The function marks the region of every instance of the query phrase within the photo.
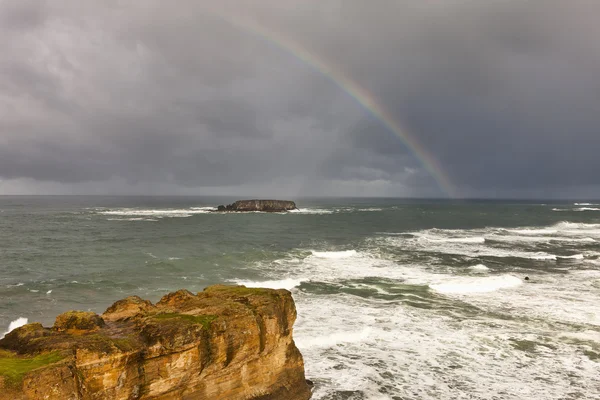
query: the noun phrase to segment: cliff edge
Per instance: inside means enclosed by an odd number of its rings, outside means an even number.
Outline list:
[[[217,211],[222,212],[283,212],[297,209],[295,202],[286,200],[240,200],[228,205],[222,205],[217,208]]]
[[[9,333],[0,342],[0,400],[43,399],[69,400],[82,399],[148,399],[173,400],[177,399],[236,400],[306,400],[312,396],[305,379],[303,359],[292,338],[292,327],[296,317],[296,308],[288,290],[252,289],[241,286],[217,286],[209,287],[197,294],[182,290],[166,295],[155,305],[136,296],[117,301],[100,316],[90,312],[71,311],[58,316],[52,329],[37,323],[26,325]]]

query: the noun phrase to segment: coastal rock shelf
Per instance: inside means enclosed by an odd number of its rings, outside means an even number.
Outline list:
[[[283,212],[297,209],[296,202],[284,200],[240,200],[226,206],[222,205],[217,208],[217,212]]]
[[[59,315],[52,329],[37,323],[26,325],[9,333],[0,342],[0,400],[41,399],[123,399],[298,400],[308,399],[312,396],[304,374],[303,359],[292,338],[292,327],[296,317],[296,309],[290,293],[286,290],[252,289],[241,286],[210,286],[198,294],[183,290],[166,295],[155,305],[136,296],[117,301],[100,316],[94,313],[73,311]]]

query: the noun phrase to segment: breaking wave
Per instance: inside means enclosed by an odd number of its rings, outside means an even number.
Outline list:
[[[483,264],[479,264],[477,265],[476,265],[469,267],[470,270],[476,272],[481,273],[489,271],[489,268]]]
[[[495,227],[459,230],[455,229],[430,229],[406,233],[381,233],[377,241],[381,244],[394,247],[408,251],[415,251],[432,254],[446,254],[476,258],[480,257],[517,258],[541,261],[571,260],[576,261],[593,259],[590,246],[600,242],[600,224],[588,223],[579,223],[563,221],[547,227],[523,227],[510,229]]]
[[[492,292],[497,290],[513,288],[519,286],[523,283],[521,279],[511,275],[503,275],[499,276],[496,276],[480,278],[470,278],[468,277],[454,278],[444,283],[428,285],[430,288],[438,292],[446,294],[459,294],[482,293]]]
[[[424,234],[417,234],[419,239],[431,242],[444,243],[485,243],[485,237],[439,237],[431,236]]]
[[[300,214],[332,214],[335,212],[332,210],[325,209],[311,208],[299,208],[301,209],[297,209],[288,211],[289,213]]]
[[[552,211],[559,212],[576,212],[595,211],[600,211],[600,208],[594,207],[576,207],[578,208],[567,209],[557,208],[553,208]]]
[[[212,207],[190,207],[192,208],[178,209],[140,209],[124,208],[112,210],[98,211],[97,213],[102,215],[111,216],[135,217],[138,218],[146,217],[163,218],[181,218],[190,217],[196,214],[203,214],[212,213]],[[143,220],[141,219],[129,219],[130,221],[137,220]]]
[[[278,280],[262,281],[240,280],[235,281],[236,284],[241,285],[252,288],[260,288],[281,289],[285,289],[290,290],[298,286],[300,286],[303,281],[302,279],[288,279]]]
[[[0,338],[0,339],[4,337],[5,335],[18,328],[27,324],[28,324],[28,319],[23,317],[21,317],[11,322],[10,323],[6,332],[4,332]]]
[[[338,259],[352,257],[356,256],[358,254],[356,250],[336,251],[316,251],[312,250],[312,255],[316,257],[321,258]]]

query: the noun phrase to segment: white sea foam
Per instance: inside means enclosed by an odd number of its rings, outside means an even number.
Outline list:
[[[560,234],[564,235],[575,236],[583,236],[600,237],[600,224],[578,223],[566,222],[562,222],[554,225],[559,230]]]
[[[419,239],[424,240],[431,242],[444,243],[485,243],[485,237],[439,237],[431,236],[424,234],[418,236]]]
[[[566,276],[546,275],[530,276],[530,281],[535,284],[525,286],[529,289],[511,292],[510,301],[513,307],[518,307],[519,312],[532,318],[538,318],[544,321],[556,321],[562,323],[570,323],[583,324],[600,328],[600,313],[595,305],[599,300],[598,288],[594,286],[594,279],[587,275],[570,272]]]
[[[591,243],[599,241],[595,239],[590,237],[551,237],[549,241],[565,242],[578,243],[576,242],[587,243]]]
[[[325,209],[311,208],[301,208],[299,209],[290,210],[287,212],[291,213],[300,214],[333,214],[334,210]]]
[[[381,258],[375,254],[365,251],[348,250],[324,252],[312,251],[310,255],[300,259],[295,254],[291,254],[289,258],[281,259],[265,265],[261,268],[270,271],[274,270],[285,272],[287,278],[303,281],[309,276],[311,281],[332,282],[341,278],[348,279],[359,279],[365,277],[379,277],[388,279],[397,279],[403,281],[409,279],[411,283],[420,284],[427,284],[430,275],[421,269],[414,266],[399,265],[391,260]]]
[[[478,277],[464,277],[454,278],[447,282],[438,284],[430,284],[429,287],[438,292],[446,294],[459,294],[486,293],[496,291],[502,289],[507,289],[519,286],[523,283],[520,278],[510,275],[500,275],[502,276]]]
[[[576,207],[578,208],[566,209],[554,208],[551,210],[558,212],[576,212],[595,211],[600,211],[600,208],[594,207]]]
[[[0,338],[1,339],[2,338],[13,330],[25,325],[28,324],[28,319],[23,317],[21,317],[9,323],[8,329]]]
[[[565,256],[557,256],[558,259],[569,259],[582,260],[584,259],[584,255],[582,254],[575,254],[577,255]]]
[[[459,399],[466,398],[514,400],[558,399],[567,398],[574,390],[584,395],[594,393],[600,383],[596,363],[584,354],[587,345],[573,342],[570,331],[556,335],[554,320],[567,329],[570,323],[600,326],[600,317],[596,305],[600,299],[594,281],[600,278],[600,270],[572,271],[561,275],[527,273],[531,279],[527,285],[515,275],[455,275],[465,270],[402,263],[385,257],[377,248],[389,242],[377,238],[369,248],[358,247],[349,254],[348,250],[324,252],[325,257],[300,249],[290,252],[289,257],[260,265],[261,273],[271,277],[271,281],[237,281],[245,286],[294,288],[309,277],[312,282],[327,282],[338,287],[376,288],[380,286],[364,279],[383,278],[386,286],[397,280],[399,288],[414,285],[428,286],[439,295],[430,296],[446,305],[443,309],[410,307],[388,297],[348,294],[320,294],[304,288],[293,291],[298,311],[298,320],[294,329],[295,340],[303,354],[308,378],[316,381],[314,400],[338,398],[341,392],[357,392],[356,396],[366,399],[390,399],[394,396],[412,398]],[[462,249],[475,254],[489,252],[556,259],[554,254],[489,248],[489,243],[449,242],[425,242],[409,237],[391,237],[412,249],[426,247]],[[478,230],[462,231],[462,237],[506,234],[486,227],[485,234]],[[475,306],[478,316],[460,314],[457,303]],[[581,231],[596,227],[564,225],[560,228]],[[438,231],[428,234],[455,237],[461,233]],[[519,341],[534,343],[532,351],[519,348]],[[471,266],[473,272],[486,272],[481,264]],[[590,328],[580,339],[594,335],[597,331]],[[449,317],[449,313],[459,313],[460,319]],[[377,290],[377,294],[398,292]],[[569,373],[569,381],[564,380],[564,373]],[[582,259],[576,253],[572,259]]]
[[[482,264],[478,264],[470,267],[468,268],[474,272],[483,273],[489,271],[489,269],[486,265]]]
[[[575,332],[564,332],[561,336],[571,339],[575,339],[580,341],[584,341],[600,343],[600,334],[598,331],[586,330],[585,331]]]
[[[544,260],[557,260],[557,256],[555,255],[538,252],[525,257],[519,256],[521,258],[528,258],[530,259],[543,261]]]
[[[111,221],[142,221],[155,222],[159,221],[157,219],[140,217],[135,217],[133,218],[109,218],[106,220]]]
[[[575,388],[581,393],[593,394],[600,383],[597,373],[597,364],[585,356],[583,352],[546,331],[546,325],[527,320],[493,319],[465,318],[458,323],[453,319],[427,310],[413,309],[399,304],[365,300],[351,295],[319,295],[312,293],[296,292],[295,297],[298,313],[298,320],[294,328],[295,341],[304,356],[307,377],[317,383],[313,396],[315,400],[338,398],[341,392],[357,392],[357,398],[372,399],[392,399],[391,394],[397,397],[450,400],[467,398],[512,400],[559,399],[568,398]],[[515,348],[515,341],[543,342],[543,338],[550,338],[552,350],[542,346],[536,347],[536,354]],[[505,296],[510,296],[515,292],[509,289],[497,297],[485,296],[468,297],[496,303]],[[570,380],[564,381],[564,373],[569,373]],[[381,394],[382,387],[386,388],[387,394]]]
[[[600,278],[600,270],[593,269],[591,270],[587,269],[589,270],[575,270],[569,271],[569,275],[578,279],[582,279],[587,281],[588,279],[599,278]]]
[[[358,254],[356,250],[336,251],[325,251],[321,252],[312,250],[312,255],[319,258],[323,258],[338,259],[352,257],[357,256],[357,253]]]
[[[558,245],[563,242],[575,246],[600,242],[600,224],[565,222],[546,227],[525,227],[510,229],[492,227],[475,229],[457,230],[431,229],[409,233],[400,233],[396,234],[382,233],[383,237],[377,239],[381,244],[395,246],[406,250],[461,255],[471,257],[497,257],[502,258],[511,257],[529,259],[541,261],[554,261],[567,258],[579,260],[583,260],[589,257],[586,253],[564,256],[547,252],[548,245]],[[516,244],[512,248],[506,244]],[[544,243],[544,247],[537,246]]]
[[[592,264],[599,255],[589,250],[589,244],[600,238],[600,224],[561,223],[546,227],[524,227],[513,229],[494,227],[465,230],[428,230],[407,234],[378,236],[352,250],[322,251],[295,249],[287,257],[260,265],[261,272],[269,281],[237,281],[247,286],[295,288],[308,279],[340,288],[347,293],[323,294],[306,285],[293,291],[298,311],[298,320],[295,326],[295,340],[305,358],[307,377],[317,382],[313,398],[318,400],[342,397],[341,392],[357,392],[356,397],[367,399],[389,399],[399,397],[449,400],[467,398],[512,400],[563,399],[576,392],[584,396],[595,393],[600,384],[596,362],[585,355],[590,337],[594,338],[600,323],[598,282],[600,271]],[[427,265],[409,264],[403,250],[479,256],[516,257],[559,262],[552,268],[565,267],[561,274],[527,272],[529,283],[523,282],[511,264],[510,274],[492,275],[484,264],[471,265],[467,277],[464,269],[437,264]],[[401,298],[413,300],[414,290],[422,290],[421,300],[443,302],[443,309],[411,307],[393,296],[406,289]],[[531,343],[532,350],[525,350],[518,344],[522,342]],[[464,304],[472,305],[468,314],[461,315]],[[383,249],[394,246],[393,259]],[[376,292],[347,290],[373,288]],[[556,325],[567,331],[557,333]],[[587,266],[589,270],[570,270]],[[373,283],[374,278],[381,278],[381,283]]]
[[[485,240],[482,242],[480,237],[475,237],[470,240],[463,238],[454,241],[452,237],[446,240],[442,237],[438,240],[429,238],[424,240],[422,235],[417,235],[416,239],[393,236],[381,238],[381,241],[386,244],[413,251],[416,250],[428,253],[437,253],[463,255],[470,257],[495,257],[504,258],[511,257],[538,260],[556,260],[556,255],[538,251],[524,251],[520,250],[488,246]],[[489,240],[495,240],[491,236]]]
[[[511,229],[506,231],[520,235],[550,235],[555,234],[559,231],[558,230],[553,228],[531,229],[523,228],[525,229]]]
[[[258,281],[240,280],[236,280],[235,283],[241,285],[248,287],[255,288],[285,289],[290,290],[300,285],[303,281],[299,279],[284,279],[282,280]]]
[[[592,234],[600,234],[600,224],[578,223],[563,221],[548,227],[541,228],[535,227],[527,227],[516,229],[510,229],[506,231],[520,235],[539,235],[562,236],[566,235],[570,236],[574,236]]]
[[[328,214],[341,213],[364,212],[376,212],[381,211],[384,209],[375,207],[367,208],[359,208],[347,207],[345,208],[335,208],[331,209],[315,208],[302,208],[288,211],[291,213],[300,214]]]
[[[97,213],[103,215],[111,216],[132,217],[127,219],[121,218],[109,219],[112,220],[143,221],[151,221],[146,217],[163,218],[184,218],[199,214],[203,214],[222,215],[222,213],[214,213],[218,209],[214,207],[189,207],[191,208],[173,209],[142,209],[126,208],[107,210],[98,210]],[[291,210],[276,214],[286,214],[290,213],[303,214],[332,214],[337,210],[314,208],[303,208],[299,209]],[[244,213],[237,213],[227,213],[228,215],[235,214],[246,214]],[[254,213],[262,214],[265,212],[255,211]]]
[[[569,230],[578,229],[583,230],[596,229],[600,229],[600,224],[592,223],[583,223],[575,222],[563,221],[554,225],[552,225],[558,229],[571,229]]]
[[[303,347],[309,347],[324,348],[336,346],[342,344],[364,342],[369,336],[372,330],[370,327],[366,327],[358,331],[339,331],[316,337],[308,338],[303,342]]]
[[[600,205],[600,204],[594,203],[574,203],[575,206],[593,206]]]
[[[599,266],[600,266],[600,259],[585,259],[585,263],[594,265]]]
[[[544,280],[540,277],[530,274],[534,289],[544,288],[543,293],[536,293],[535,298],[544,300],[537,304],[531,297],[531,290],[515,291],[523,282],[514,275],[485,276],[481,277],[455,275],[449,270],[434,271],[424,266],[400,264],[383,258],[377,254],[357,251],[352,257],[322,258],[311,255],[298,262],[296,257],[290,258],[290,268],[286,268],[287,259],[271,264],[277,267],[277,271],[287,271],[288,279],[304,281],[308,275],[312,281],[335,282],[339,280],[358,279],[369,277],[380,277],[387,280],[391,279],[410,285],[425,285],[440,293],[451,294],[483,294],[501,290],[504,297],[510,292],[510,296],[515,299],[512,305],[528,309],[529,315],[543,315],[561,321],[597,321],[600,316],[590,316],[590,304],[596,304],[592,299],[597,288],[594,283],[600,278],[600,270],[589,270],[585,276],[580,272],[571,272],[572,278],[565,278],[570,287],[578,287],[583,284],[589,287],[589,292],[579,293],[575,290],[572,298],[574,303],[564,306],[565,298],[556,298],[557,304],[549,308],[547,304],[552,304],[557,286],[562,294],[566,292],[565,282],[552,282],[548,288],[541,285]],[[543,253],[529,253],[528,257],[551,260],[555,260],[557,256]],[[576,254],[571,256],[558,256],[577,261],[581,260],[582,254]],[[472,272],[486,272],[483,265],[476,265]],[[592,296],[587,304],[580,301],[588,296]],[[370,286],[366,284],[356,283],[357,287]],[[377,290],[378,293],[390,294],[384,291]],[[494,299],[486,297],[487,301]]]
[[[549,243],[553,241],[556,242],[569,242],[573,243],[582,242],[591,243],[596,241],[595,239],[588,237],[571,237],[549,236],[540,236],[526,235],[522,236],[514,235],[491,235],[485,238],[490,241],[494,241],[510,243],[521,243],[525,242],[536,243]]]
[[[110,216],[122,216],[139,217],[176,218],[189,217],[196,214],[214,214],[207,208],[191,207],[193,208],[179,209],[144,209],[124,208],[111,210],[99,211],[98,214]]]

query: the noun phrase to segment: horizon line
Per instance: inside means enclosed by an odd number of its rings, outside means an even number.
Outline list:
[[[457,202],[482,200],[481,201],[549,201],[600,201],[600,198],[570,198],[564,197],[551,198],[529,197],[463,197],[459,198],[445,197],[409,196],[358,196],[336,195],[312,195],[308,196],[296,196],[295,199],[388,199],[411,200],[443,200]],[[0,194],[0,197],[220,197],[243,198],[256,198],[256,196],[250,196],[226,194],[227,195],[215,194],[41,194]],[[288,196],[267,196],[266,198],[284,198]]]

